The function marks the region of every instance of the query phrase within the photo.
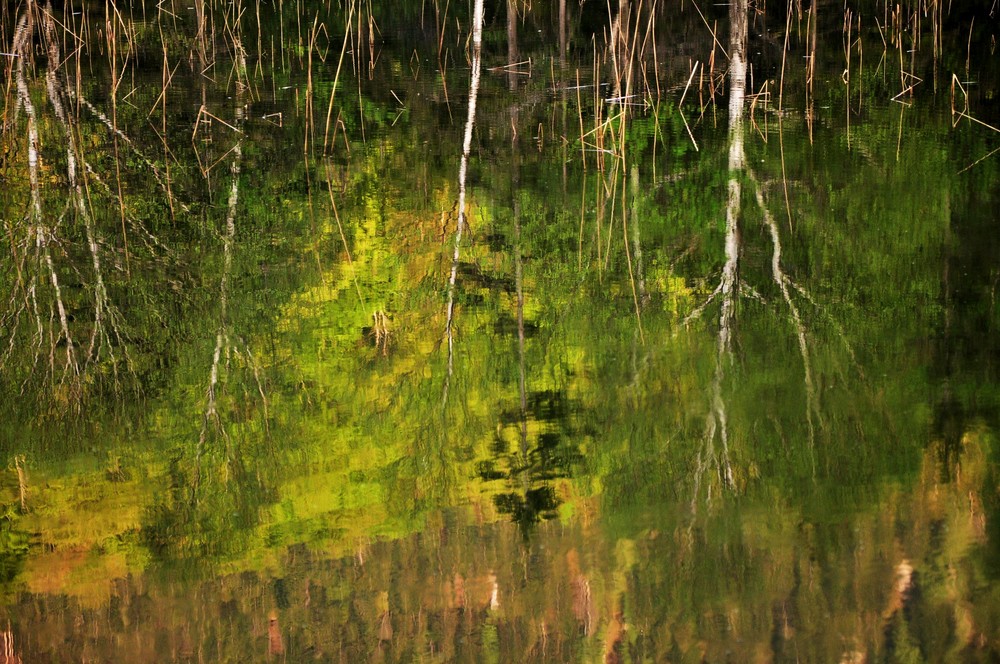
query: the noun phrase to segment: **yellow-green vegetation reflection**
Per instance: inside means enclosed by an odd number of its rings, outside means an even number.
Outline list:
[[[472,7],[427,2],[167,3],[122,8],[29,2],[0,10],[5,72],[0,201],[8,250],[0,258],[0,446],[7,464],[0,472],[0,650],[8,661],[951,661],[992,661],[1000,655],[997,318],[995,108],[995,60],[967,64],[994,36],[984,8],[862,2],[844,12],[819,1],[751,10],[740,3],[683,10],[664,3],[501,2],[486,13],[475,131],[467,113]],[[977,85],[945,92],[946,71],[963,85],[977,69]]]

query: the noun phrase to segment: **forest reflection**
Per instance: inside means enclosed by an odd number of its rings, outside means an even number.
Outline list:
[[[935,450],[930,450],[914,491],[892,490],[881,497],[887,509],[840,523],[804,523],[805,512],[788,504],[749,506],[741,518],[695,529],[671,528],[669,515],[630,537],[617,537],[595,518],[603,509],[591,500],[574,501],[583,518],[571,522],[542,524],[527,544],[515,523],[482,523],[476,509],[443,515],[418,534],[397,539],[368,541],[342,556],[310,547],[292,547],[271,563],[272,570],[223,575],[193,584],[169,578],[123,578],[111,584],[111,612],[98,595],[59,599],[36,588],[11,607],[21,616],[32,616],[33,630],[18,640],[26,652],[51,652],[52,643],[94,656],[113,653],[122,636],[129,633],[135,657],[173,651],[180,657],[258,658],[262,652],[338,660],[432,656],[453,662],[520,656],[532,661],[605,658],[624,649],[636,657],[752,660],[764,653],[810,660],[932,648],[954,659],[973,659],[987,652],[992,636],[989,610],[966,554],[985,541],[985,518],[976,487],[982,476],[942,484]],[[955,593],[938,593],[934,570],[948,571]],[[984,451],[972,434],[965,449],[971,464]],[[920,559],[933,566],[922,574],[915,571]],[[80,617],[75,623],[59,618],[67,611]]]
[[[161,3],[97,6],[29,1],[0,9],[5,74],[0,199],[9,250],[0,257],[0,384],[5,471],[0,474],[0,657],[7,661],[840,661],[991,661],[997,657],[997,400],[996,77],[990,4],[888,3],[678,6],[662,2],[527,2]]]

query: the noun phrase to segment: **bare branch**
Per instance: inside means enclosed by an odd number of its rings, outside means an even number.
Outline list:
[[[143,153],[127,135],[115,126],[109,118],[84,97],[77,95],[71,88],[67,90],[69,96],[82,103],[90,112],[128,147],[132,150],[135,154],[151,171],[158,185],[171,203],[177,205],[186,212],[190,212],[190,207],[175,198],[166,184],[165,178],[158,167],[147,157]]]
[[[752,171],[748,170],[749,176],[755,185],[755,198],[771,236],[773,248],[772,259],[772,277],[781,290],[782,296],[788,308],[795,329],[804,370],[804,385],[807,403],[806,412],[810,453],[815,473],[815,427],[813,419],[814,414],[820,420],[820,415],[805,329],[797,306],[790,296],[789,287],[790,280],[785,274],[781,265],[781,247],[779,231],[775,220],[765,204],[761,188]]]

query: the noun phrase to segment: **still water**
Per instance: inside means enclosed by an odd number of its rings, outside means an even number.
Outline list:
[[[472,7],[428,2],[166,3],[124,7],[27,3],[2,9],[4,68],[0,338],[0,660],[7,662],[514,662],[985,662],[1000,659],[999,236],[997,26],[988,4],[805,3],[805,8],[751,10],[743,73],[730,8],[561,2],[487,4],[478,64]]]

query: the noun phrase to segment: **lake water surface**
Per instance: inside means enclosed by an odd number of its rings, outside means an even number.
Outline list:
[[[1000,232],[1000,109],[992,2],[820,2],[750,8],[743,103],[728,7],[660,2],[499,2],[486,4],[478,90],[469,89],[476,62],[472,3],[350,1],[346,2],[23,3],[0,10],[4,45],[0,285],[0,662],[988,662],[1000,660]],[[463,157],[472,94],[477,100],[467,156]]]

